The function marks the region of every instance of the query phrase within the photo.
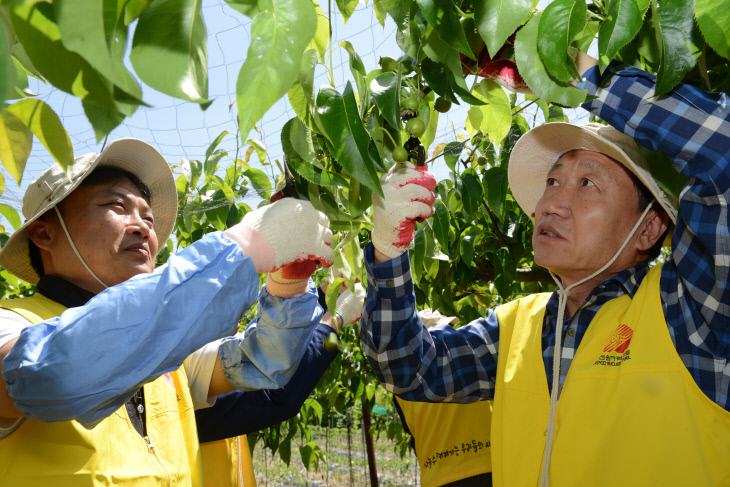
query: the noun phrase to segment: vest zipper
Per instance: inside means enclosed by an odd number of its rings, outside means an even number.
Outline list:
[[[166,487],[170,487],[170,478],[169,473],[162,463],[160,459],[156,453],[156,448],[149,437],[145,435],[144,440],[147,444],[148,450],[155,458],[159,464],[161,468],[164,475]]]

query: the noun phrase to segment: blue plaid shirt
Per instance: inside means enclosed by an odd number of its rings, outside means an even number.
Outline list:
[[[730,411],[728,393],[730,389],[730,285],[730,241],[727,202],[730,196],[730,112],[725,93],[708,93],[688,85],[680,85],[670,94],[657,100],[654,96],[655,77],[635,68],[612,64],[601,77],[596,66],[585,73],[584,88],[597,97],[583,107],[652,150],[662,150],[670,156],[676,170],[689,178],[680,198],[679,217],[672,238],[672,255],[663,265],[660,284],[663,307],[669,331],[678,353],[701,390],[718,405]],[[361,329],[361,337],[369,360],[379,378],[389,390],[408,400],[471,402],[484,397],[493,397],[499,345],[499,324],[494,312],[457,330],[449,327],[428,331],[418,316],[407,254],[375,266],[372,246],[367,246],[365,256],[369,287]],[[642,263],[613,276],[597,286],[576,313],[562,324],[563,344],[560,382],[564,382],[574,355],[590,323],[602,305],[611,299],[627,294],[633,297],[648,271],[647,263]],[[558,301],[554,292],[547,304],[542,335],[542,346],[548,385],[551,381]]]

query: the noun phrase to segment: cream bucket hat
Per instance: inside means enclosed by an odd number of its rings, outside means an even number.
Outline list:
[[[519,139],[513,149],[510,159],[508,173],[509,184],[516,201],[524,211],[534,219],[534,214],[537,203],[544,193],[547,174],[554,163],[563,155],[571,150],[582,149],[602,153],[621,163],[635,175],[645,185],[668,214],[672,222],[676,224],[677,212],[677,201],[662,190],[656,182],[649,169],[649,161],[639,152],[636,142],[630,137],[609,126],[593,123],[578,125],[560,122],[547,123],[532,129]]]
[[[150,203],[154,216],[154,228],[162,250],[172,231],[177,213],[177,195],[175,183],[171,170],[165,159],[155,148],[143,141],[131,138],[123,138],[112,141],[101,153],[90,153],[76,158],[66,174],[57,163],[42,173],[40,177],[31,183],[24,194],[22,212],[26,221],[10,238],[0,252],[0,265],[14,275],[31,284],[37,284],[39,277],[31,265],[29,255],[29,240],[25,230],[29,224],[54,207],[80,185],[87,176],[98,166],[112,166],[134,174],[149,188],[151,197]]]

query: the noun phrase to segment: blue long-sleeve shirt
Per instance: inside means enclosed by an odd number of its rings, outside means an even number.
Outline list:
[[[660,284],[662,304],[669,331],[678,353],[701,390],[718,405],[729,410],[730,370],[727,363],[730,356],[730,240],[728,233],[727,201],[730,194],[730,111],[723,93],[708,93],[682,83],[665,97],[654,98],[655,77],[640,70],[612,64],[601,77],[597,67],[586,72],[583,87],[598,97],[582,106],[650,149],[667,152],[677,170],[689,178],[680,198],[679,218],[672,237],[672,255],[663,265]],[[429,332],[418,318],[407,254],[375,266],[373,251],[370,246],[364,250],[368,277],[368,298],[361,323],[361,338],[373,369],[388,389],[408,400],[471,402],[483,397],[493,397],[499,345],[499,322],[490,309],[487,316],[457,330],[448,328]],[[563,344],[560,381],[564,382],[574,355],[590,322],[604,303],[623,294],[634,295],[648,270],[647,263],[643,263],[626,270],[596,286],[578,311],[561,325]],[[542,348],[549,385],[552,379],[552,360],[556,333],[557,297],[555,292],[548,301],[542,333]]]
[[[309,396],[319,380],[339,352],[329,352],[324,349],[324,339],[333,329],[327,325],[318,323],[315,328],[294,374],[289,382],[282,389],[253,391],[236,391],[218,396],[216,402],[212,407],[195,411],[199,442],[208,442],[251,433],[285,421],[296,415],[305,401]]]
[[[250,258],[242,254],[239,246],[218,232],[208,235],[170,258],[168,264],[150,274],[138,275],[93,297],[86,305],[68,309],[61,316],[23,329],[17,341],[3,361],[3,377],[16,407],[28,417],[41,421],[61,421],[76,419],[87,427],[92,426],[118,409],[144,384],[165,373],[179,368],[187,356],[204,345],[234,332],[240,319],[257,297],[259,277]],[[266,302],[259,311],[258,332],[247,338],[258,343],[252,349],[275,350],[277,357],[289,357],[289,368],[279,360],[270,371],[264,354],[249,358],[243,346],[242,362],[237,364],[239,376],[255,378],[259,383],[277,387],[284,386],[293,373],[306,340],[301,335],[309,335],[322,316],[315,289],[311,287],[306,295],[293,299],[276,298],[261,290]],[[291,331],[271,319],[277,316],[290,316]],[[267,313],[267,305],[275,308],[275,313]],[[242,334],[237,343],[244,342]],[[236,346],[226,349],[232,353]]]

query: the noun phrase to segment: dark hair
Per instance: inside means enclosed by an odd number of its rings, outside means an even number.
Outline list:
[[[129,180],[139,191],[144,200],[151,205],[151,194],[147,185],[133,173],[113,166],[98,166],[84,179],[78,187],[88,187],[117,182],[124,179]],[[31,266],[40,277],[45,276],[40,250],[33,241],[29,239],[29,258]],[[58,217],[52,207],[37,219],[46,221],[49,219]],[[56,205],[62,208],[63,200]]]
[[[636,175],[631,172],[629,172],[638,196],[637,211],[639,214],[643,213],[646,208],[655,197],[647,187],[640,181]],[[649,261],[655,260],[660,255],[663,243],[669,230],[669,226],[653,246],[648,251]],[[655,211],[662,213],[667,213],[659,203],[655,201],[652,207]]]

